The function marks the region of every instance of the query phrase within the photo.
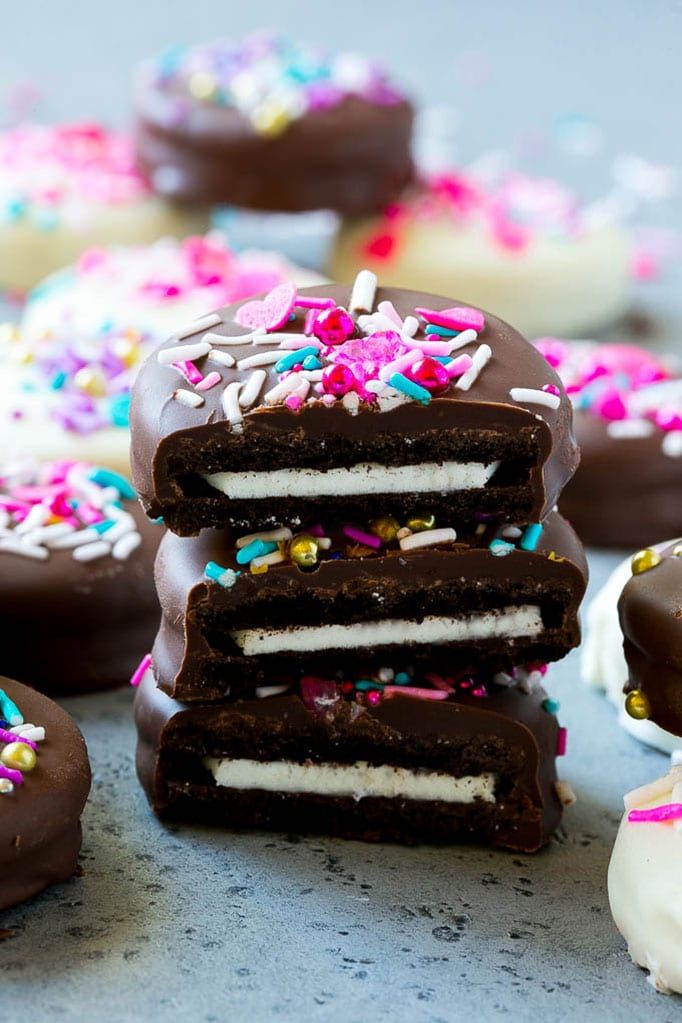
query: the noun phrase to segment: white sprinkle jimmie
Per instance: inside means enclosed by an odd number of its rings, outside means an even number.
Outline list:
[[[228,352],[223,352],[215,349],[211,349],[208,354],[208,358],[212,361],[229,368],[235,366],[236,362],[235,358]]]
[[[509,389],[510,398],[516,402],[540,405],[556,410],[560,405],[560,396],[548,391],[538,389],[519,387]]]
[[[264,395],[264,400],[267,405],[273,405],[278,403],[288,395],[296,391],[300,385],[304,382],[299,373],[293,372]]]
[[[237,369],[241,371],[247,369],[259,367],[276,363],[282,357],[282,353],[278,350],[274,351],[266,351],[257,353],[239,360],[237,363]]]
[[[256,400],[260,393],[267,376],[266,370],[258,369],[253,372],[245,383],[239,395],[239,405],[245,409],[250,407]]]
[[[227,386],[223,392],[221,402],[224,412],[231,425],[236,425],[241,423],[243,419],[239,405],[238,398],[242,383],[241,381],[234,381]]]
[[[172,347],[161,349],[156,356],[160,365],[168,365],[177,362],[181,362],[190,361],[210,353],[211,346],[207,341],[203,340],[193,344],[172,346]]]
[[[95,560],[110,553],[111,549],[110,544],[104,540],[98,540],[98,541],[78,547],[73,550],[73,558],[78,561],[87,562]]]
[[[209,333],[205,334],[203,340],[213,346],[225,347],[226,346],[239,346],[251,343],[258,343],[257,339],[261,336],[262,331],[254,331],[240,335],[221,335],[213,333]]]
[[[172,397],[176,400],[190,407],[198,408],[204,404],[205,400],[201,395],[193,391],[181,388],[174,390]]]
[[[377,277],[371,270],[363,269],[356,276],[351,293],[349,305],[349,311],[352,313],[371,313],[374,305],[377,285]]]
[[[472,357],[472,366],[460,377],[455,386],[459,389],[467,392],[477,379],[480,373],[492,356],[492,351],[489,345],[485,344],[481,344]]]
[[[49,556],[49,552],[46,547],[30,545],[10,537],[0,539],[0,551],[8,553],[12,553],[37,560],[46,560]]]
[[[643,419],[625,419],[623,420],[615,420],[609,421],[606,428],[609,436],[615,439],[622,439],[641,438],[650,436],[654,433],[655,427],[651,421]]]
[[[677,458],[682,457],[682,430],[671,430],[666,432],[661,444],[661,448],[664,455],[673,458]]]
[[[273,529],[254,533],[242,536],[235,541],[235,545],[236,549],[241,549],[256,540],[260,540],[264,542],[276,542],[280,541],[291,540],[293,536],[292,530],[287,527],[278,527]]]
[[[222,322],[221,316],[217,313],[212,313],[199,318],[174,332],[174,336],[180,340],[204,330],[208,330]]]
[[[255,569],[265,566],[269,566],[281,563],[285,560],[285,555],[279,551],[275,551],[268,554],[253,558],[250,563]]]
[[[113,546],[112,551],[112,556],[118,560],[126,560],[134,550],[138,548],[143,540],[138,531],[131,531],[116,541]]]
[[[417,532],[403,538],[399,542],[402,550],[413,550],[418,548],[432,546],[441,543],[456,541],[457,537],[456,531],[451,528],[442,528]]]

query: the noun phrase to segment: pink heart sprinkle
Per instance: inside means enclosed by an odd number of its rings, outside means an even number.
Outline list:
[[[289,283],[277,286],[262,299],[256,299],[246,303],[238,309],[235,318],[237,323],[252,330],[261,329],[272,331],[279,329],[287,322],[294,308],[297,296],[296,285]]]

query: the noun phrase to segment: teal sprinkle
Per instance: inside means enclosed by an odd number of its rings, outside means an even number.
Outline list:
[[[162,516],[158,516],[158,517],[152,520],[153,524],[158,525],[163,525],[164,523],[164,517]]]
[[[112,486],[116,488],[123,499],[135,499],[136,493],[129,481],[120,474],[112,470],[99,467],[94,470],[89,474],[88,479],[102,487]]]
[[[209,561],[205,567],[205,577],[216,582],[224,588],[231,588],[234,584],[237,578],[241,573],[221,566],[213,561]]]
[[[496,556],[504,556],[510,554],[515,548],[514,544],[508,542],[498,538],[492,540],[489,545],[490,551]]]
[[[360,692],[365,692],[375,690],[383,691],[384,685],[378,682],[365,680],[360,680],[355,683],[356,690]]]
[[[63,386],[67,379],[67,375],[65,371],[59,371],[54,377],[50,383],[51,388],[54,390],[60,390]]]
[[[451,356],[429,356],[433,359],[438,362],[444,365],[447,365],[453,361]]]
[[[115,524],[114,520],[106,519],[102,521],[94,524],[93,523],[92,528],[100,535],[106,532]]]
[[[312,355],[316,357],[318,350],[315,346],[308,346],[289,353],[281,358],[275,365],[275,372],[280,373],[290,369],[295,365],[302,362],[307,357]]]
[[[398,685],[403,685],[408,684],[412,681],[410,675],[405,672],[397,672],[394,677],[394,683]]]
[[[15,221],[21,218],[26,212],[27,206],[26,201],[20,198],[8,200],[5,207],[6,216],[9,221]]]
[[[302,365],[305,370],[316,370],[322,368],[322,364],[320,360],[315,356],[309,355],[303,360]]]
[[[256,539],[236,552],[236,559],[237,563],[242,565],[250,563],[253,559],[273,552],[278,549],[277,543],[272,541],[264,541],[260,539]]]
[[[100,325],[99,332],[102,333],[109,333],[114,329],[115,325],[112,319],[103,321]]]
[[[291,322],[296,320],[296,314],[292,312],[289,316],[289,321]]]
[[[116,426],[125,428],[129,426],[130,393],[125,393],[112,398],[110,403],[109,412],[112,423]]]
[[[542,707],[545,711],[549,713],[554,714],[558,713],[560,706],[559,701],[554,700],[547,698],[542,702]]]
[[[431,395],[428,390],[415,383],[400,373],[393,373],[388,382],[390,386],[425,405],[429,403],[431,399]]]
[[[428,334],[435,334],[446,337],[457,337],[461,331],[443,327],[430,323],[426,325],[425,332]]]
[[[24,723],[24,718],[18,708],[14,703],[7,695],[4,690],[0,689],[0,713],[4,719],[8,722],[11,727]]]
[[[523,550],[532,552],[536,550],[538,542],[543,530],[543,526],[538,523],[532,523],[526,527],[519,541],[519,547]]]

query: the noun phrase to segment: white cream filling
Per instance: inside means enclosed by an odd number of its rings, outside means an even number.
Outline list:
[[[230,634],[245,656],[250,656],[281,652],[310,652],[328,649],[360,648],[365,645],[375,646],[411,643],[435,644],[496,638],[528,637],[538,635],[544,630],[539,606],[523,605],[497,611],[472,613],[456,617],[444,616],[427,616],[421,621],[406,619],[390,619],[345,625],[337,624],[264,630],[252,629],[236,630]]]
[[[330,797],[351,797],[357,800],[369,797],[381,797],[469,804],[478,799],[495,804],[495,774],[489,773],[473,776],[454,777],[443,772],[424,769],[413,770],[389,765],[374,766],[363,760],[348,764],[297,763],[290,761],[263,762],[247,759],[222,759],[206,757],[202,763],[212,773],[217,785],[229,788],[300,794],[318,794]]]
[[[307,468],[291,468],[268,471],[222,472],[202,476],[210,485],[232,499],[262,499],[294,496],[304,498],[350,495],[380,494],[397,490],[415,492],[449,492],[483,488],[500,464],[498,460],[487,464],[473,462],[449,462],[429,462],[418,465],[386,466],[373,462],[363,462],[347,468],[333,468],[326,470]]]

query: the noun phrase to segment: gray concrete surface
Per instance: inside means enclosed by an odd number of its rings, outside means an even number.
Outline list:
[[[529,857],[477,849],[398,848],[328,840],[162,826],[152,816],[134,777],[130,692],[66,701],[86,734],[94,770],[93,790],[84,818],[83,875],[0,917],[0,1018],[1,1022],[107,1021],[335,1023],[489,1021],[672,1021],[680,1016],[680,999],[656,995],[630,961],[609,917],[604,877],[625,791],[663,772],[667,758],[640,746],[617,727],[613,708],[578,681],[578,654],[573,654],[549,675],[549,691],[562,702],[560,716],[569,729],[569,752],[561,767],[580,799],[565,815],[565,834],[541,855]],[[423,102],[453,104],[461,114],[458,148],[465,159],[497,145],[510,150],[535,140],[539,164],[596,194],[602,189],[610,154],[628,149],[679,166],[682,153],[678,106],[682,74],[678,54],[682,9],[681,3],[605,0],[603,4],[468,3],[433,0],[424,4],[272,0],[262,0],[258,8],[209,0],[120,0],[115,4],[29,0],[2,10],[0,93],[21,79],[39,87],[41,116],[53,118],[92,116],[125,123],[128,69],[135,60],[175,39],[191,40],[268,26],[382,53]],[[605,130],[605,150],[592,161],[569,157],[550,143],[556,117],[574,111],[587,114]],[[645,289],[641,300],[660,322],[658,341],[668,347],[677,341],[682,292],[677,276]],[[616,562],[616,555],[591,557],[594,589]],[[659,216],[679,228],[679,200]]]

